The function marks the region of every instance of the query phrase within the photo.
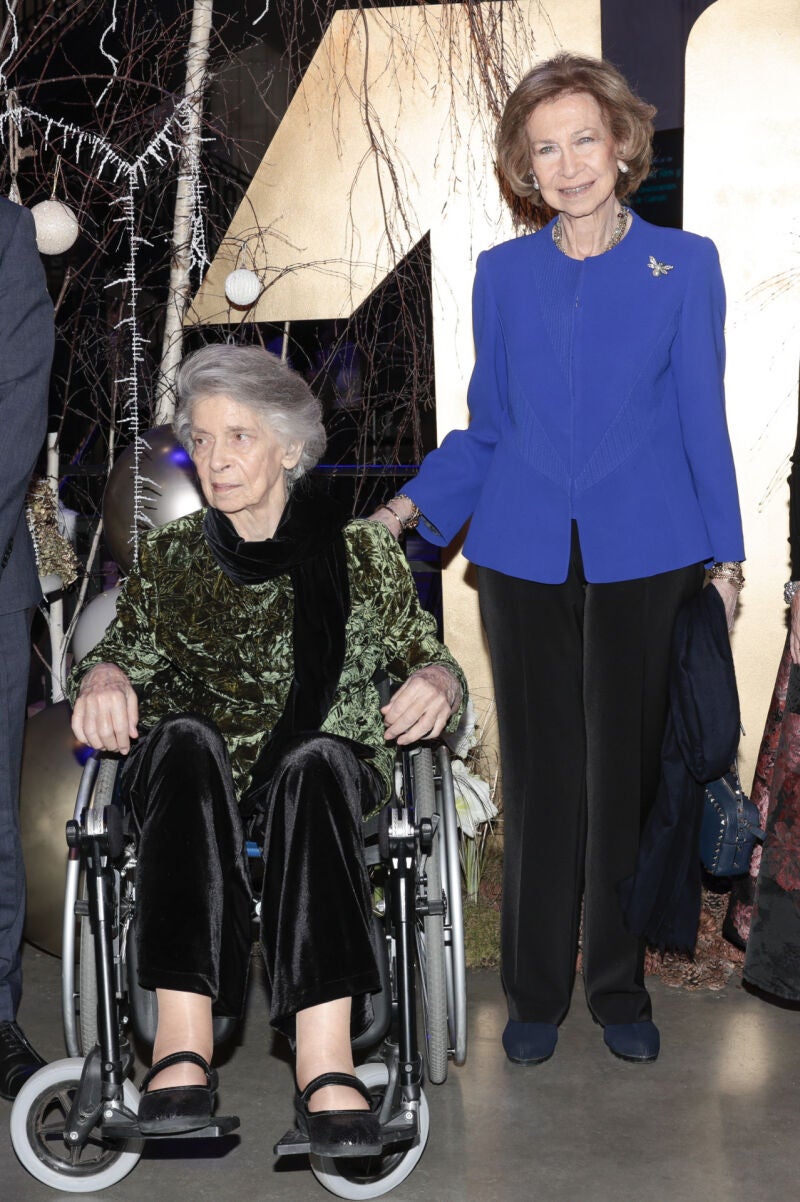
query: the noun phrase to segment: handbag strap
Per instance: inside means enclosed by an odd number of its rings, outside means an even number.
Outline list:
[[[748,831],[756,840],[763,842],[766,838],[766,831],[752,823],[745,813],[744,806],[745,800],[749,800],[744,792],[740,779],[738,769],[738,755],[734,760],[729,772],[733,779],[735,792],[737,800],[737,831]]]

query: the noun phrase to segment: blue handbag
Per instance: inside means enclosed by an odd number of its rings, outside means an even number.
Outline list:
[[[737,767],[735,763],[727,774],[705,785],[704,807],[700,837],[700,859],[707,872],[715,876],[730,877],[744,874],[748,871],[753,848],[757,840],[763,842],[766,832],[759,827],[760,817],[756,805],[745,795],[739,779]]]

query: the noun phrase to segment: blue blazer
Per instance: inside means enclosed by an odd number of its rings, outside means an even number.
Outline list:
[[[33,219],[29,209],[0,197],[0,615],[35,606],[41,599],[41,590],[24,509],[26,492],[46,431],[49,378],[54,344],[53,306],[46,288],[45,272],[37,249]]]
[[[742,560],[744,553],[736,480],[724,410],[724,289],[716,250],[710,239],[652,225],[634,215],[628,235],[610,252],[581,261],[569,259],[553,243],[550,228],[502,244],[478,256],[473,302],[476,361],[469,388],[470,426],[448,434],[440,447],[426,457],[415,480],[404,489],[425,515],[419,529],[428,540],[445,546],[471,518],[463,553],[472,561],[516,577],[547,583],[563,583],[568,573],[572,519],[577,521],[586,576],[590,582],[610,582],[648,576],[697,562]]]

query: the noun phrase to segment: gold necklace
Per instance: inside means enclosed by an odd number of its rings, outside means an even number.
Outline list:
[[[619,244],[626,232],[630,210],[623,206],[618,213],[615,226],[609,242],[600,253],[605,254]],[[552,229],[552,239],[555,245],[563,254],[568,255],[562,244],[563,236],[563,230],[560,214]]]

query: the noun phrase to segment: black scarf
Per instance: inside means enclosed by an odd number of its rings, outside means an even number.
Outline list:
[[[291,734],[319,729],[329,711],[341,673],[345,654],[345,629],[350,607],[349,586],[343,528],[349,519],[344,509],[324,493],[317,484],[305,478],[294,487],[273,538],[253,543],[240,538],[229,518],[217,509],[208,508],[203,523],[203,532],[213,558],[224,573],[239,585],[252,585],[286,574],[290,576],[294,597],[293,642],[293,678],[282,715],[252,769],[252,783],[242,803],[242,812],[248,817],[258,806],[277,753]]]

